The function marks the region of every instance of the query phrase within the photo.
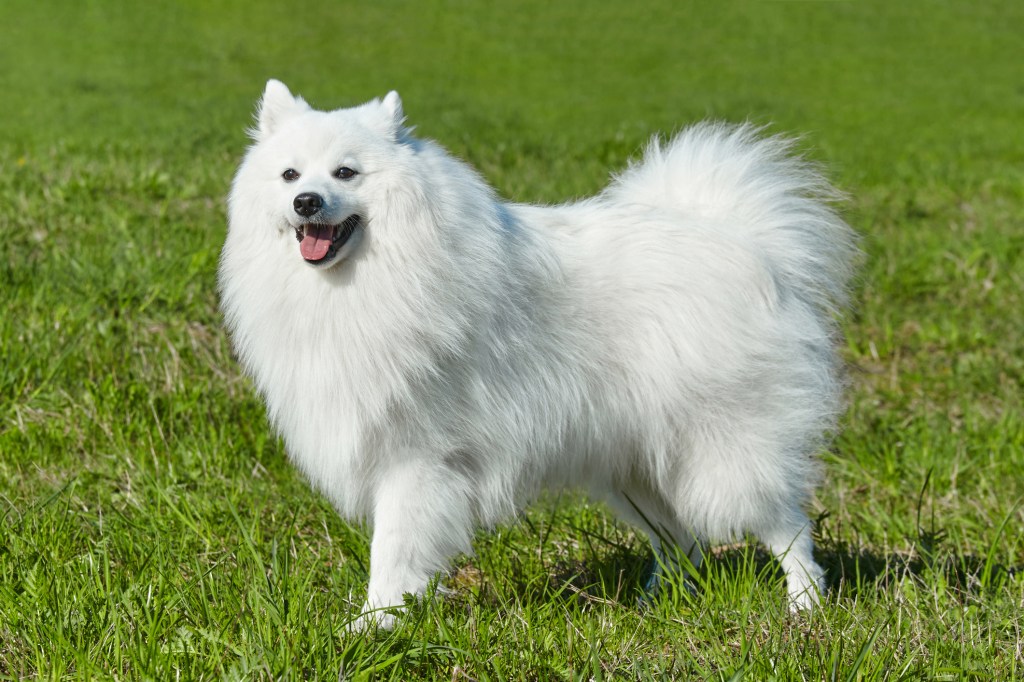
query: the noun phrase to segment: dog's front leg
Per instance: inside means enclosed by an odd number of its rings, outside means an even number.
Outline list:
[[[370,575],[367,600],[362,614],[355,624],[356,629],[373,624],[387,628],[394,626],[394,615],[384,610],[403,605],[405,594],[422,595],[434,575],[447,567],[451,558],[458,554],[470,551],[473,529],[472,492],[464,476],[439,463],[414,460],[395,467],[382,477],[376,492],[370,558]]]

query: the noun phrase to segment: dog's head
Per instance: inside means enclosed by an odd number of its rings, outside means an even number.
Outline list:
[[[372,207],[381,205],[381,195],[386,192],[388,175],[395,166],[396,143],[405,133],[401,100],[396,92],[357,107],[327,112],[313,110],[301,97],[294,96],[281,81],[270,80],[259,104],[255,126],[250,132],[254,142],[236,180],[231,200],[258,204],[262,223],[270,225],[279,232],[293,235],[297,242],[296,257],[317,268],[328,268],[342,261],[358,248],[372,215]]]

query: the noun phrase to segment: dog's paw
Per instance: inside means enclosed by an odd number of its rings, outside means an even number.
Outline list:
[[[388,631],[393,630],[398,620],[397,609],[372,609],[367,606],[360,615],[346,625],[346,631],[350,634],[356,634],[371,633],[377,630]]]
[[[649,569],[648,576],[637,599],[638,606],[647,607],[653,604],[666,589],[672,589],[676,586],[680,587],[685,594],[691,598],[695,598],[698,594],[698,588],[693,578],[688,571],[681,569],[677,562],[661,557],[655,557],[652,561]]]
[[[812,561],[805,561],[790,571],[787,577],[787,589],[789,601],[789,609],[791,613],[810,612],[816,609],[825,593],[826,587],[824,572],[819,566]]]
[[[820,604],[820,591],[815,584],[798,593],[789,595],[788,604],[790,613],[794,614],[805,613],[809,613],[815,610]]]

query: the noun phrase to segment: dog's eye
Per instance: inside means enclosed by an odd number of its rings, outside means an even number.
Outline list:
[[[343,180],[347,180],[352,178],[359,173],[356,171],[348,167],[343,166],[337,169],[334,173],[335,177]]]
[[[291,168],[285,170],[282,174],[282,178],[287,182],[292,182],[298,179],[301,175],[295,170]]]

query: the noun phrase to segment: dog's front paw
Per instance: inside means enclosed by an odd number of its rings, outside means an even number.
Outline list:
[[[811,585],[802,591],[789,595],[789,611],[794,614],[805,612],[809,613],[817,608],[820,603],[820,597],[823,589],[819,582]]]
[[[394,608],[387,609],[375,608],[365,604],[360,615],[350,622],[346,627],[346,631],[351,634],[370,633],[376,630],[390,631],[395,627],[400,609]]]

